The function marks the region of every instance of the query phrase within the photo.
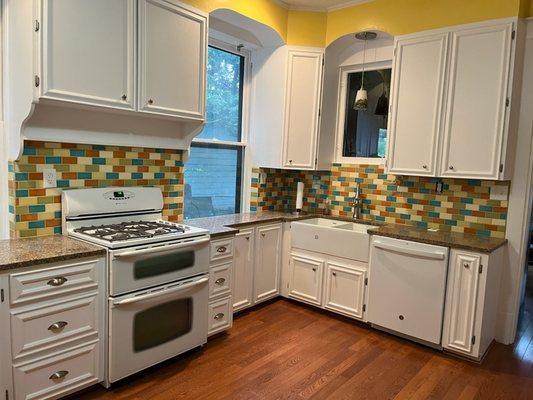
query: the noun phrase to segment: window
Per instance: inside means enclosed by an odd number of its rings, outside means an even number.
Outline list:
[[[208,52],[207,75],[207,96],[206,123],[204,129],[193,142],[188,160],[185,165],[185,189],[184,212],[185,219],[241,212],[243,158],[245,149],[245,142],[243,138],[243,113],[245,68],[247,57],[221,45],[216,47],[209,45]]]
[[[343,115],[340,116],[340,120],[344,120],[344,124],[340,127],[341,131],[342,145],[339,149],[339,161],[349,161],[345,158],[356,158],[375,159],[378,164],[385,157],[387,144],[387,123],[389,104],[391,68],[381,68],[383,69],[367,70],[364,74],[364,87],[368,95],[368,108],[364,110],[353,109],[357,92],[361,87],[362,71],[345,71],[342,78],[341,88],[346,88],[343,97]],[[365,161],[372,162],[370,159]]]

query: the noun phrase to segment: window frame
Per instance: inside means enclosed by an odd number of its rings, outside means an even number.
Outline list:
[[[337,119],[335,141],[335,163],[353,164],[385,165],[388,155],[387,150],[384,158],[372,157],[347,157],[343,156],[343,148],[346,112],[346,98],[348,87],[348,74],[352,73],[363,72],[363,64],[353,64],[355,65],[344,66],[340,67],[339,72],[337,108]],[[366,72],[389,68],[392,69],[392,60],[383,61],[364,64],[364,69]],[[387,149],[388,151],[389,127],[389,122],[387,123]]]
[[[251,185],[246,183],[251,181],[251,158],[248,151],[249,138],[250,106],[251,68],[251,53],[249,50],[209,37],[209,41],[208,46],[212,47],[243,57],[244,66],[243,71],[242,105],[241,116],[241,134],[240,141],[230,141],[211,139],[194,138],[191,143],[191,147],[218,148],[241,149],[240,155],[241,159],[240,184],[240,197],[237,199],[239,208],[236,212],[243,212],[243,210],[249,210],[250,206]],[[186,154],[185,162],[188,161],[190,150]],[[238,175],[235,179],[239,179]]]

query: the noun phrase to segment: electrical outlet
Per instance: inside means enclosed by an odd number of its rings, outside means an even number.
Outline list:
[[[56,170],[54,169],[45,169],[47,170],[43,170],[43,184],[44,188],[53,188],[57,187],[57,177]]]
[[[262,185],[266,184],[267,174],[265,172],[261,172],[259,176],[259,183]]]
[[[493,185],[489,187],[490,195],[490,199],[493,200],[504,201],[508,199],[508,187],[504,185]]]

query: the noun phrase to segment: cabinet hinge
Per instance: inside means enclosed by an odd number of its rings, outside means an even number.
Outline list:
[[[506,107],[509,107],[510,103],[510,99],[508,98],[506,98],[506,102],[505,103]]]
[[[479,269],[479,274],[482,274],[483,269],[483,265],[481,264],[480,263],[479,267],[478,271]]]
[[[4,289],[0,289],[0,302],[2,302],[2,304],[5,300],[5,298]]]
[[[315,158],[315,168],[317,166],[318,162],[318,158]]]
[[[511,35],[511,39],[514,40],[516,36],[516,32],[517,31],[513,30]]]
[[[40,79],[38,75],[35,75],[34,79],[35,87],[39,87],[40,85]]]
[[[365,278],[364,281],[364,285],[367,286],[368,284],[368,278]]]
[[[9,400],[9,393],[7,389],[5,392],[5,400]]]
[[[250,63],[250,68],[253,69],[254,64],[252,63]]]
[[[395,47],[394,46],[393,55],[396,56],[396,52],[397,48]]]
[[[475,335],[473,336],[472,337],[471,341],[472,345],[474,345],[476,341],[476,339]]]
[[[38,20],[35,20],[34,24],[34,28],[35,32],[38,32],[40,29],[40,24]]]
[[[322,66],[326,65],[325,64],[325,59],[326,58],[322,57]]]
[[[500,174],[502,171],[503,173],[503,166],[504,168],[503,164],[500,164],[499,169]]]
[[[366,304],[363,304],[363,308],[362,309],[364,313],[366,310]]]

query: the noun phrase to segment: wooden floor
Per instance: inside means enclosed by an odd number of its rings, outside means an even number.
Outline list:
[[[337,316],[285,300],[278,300],[238,316],[230,332],[210,340],[204,348],[174,359],[112,386],[109,391],[97,386],[73,398],[80,399],[176,400],[181,399],[413,399],[533,399],[533,295],[526,306],[517,342],[512,346],[495,345],[481,366],[466,362]]]

